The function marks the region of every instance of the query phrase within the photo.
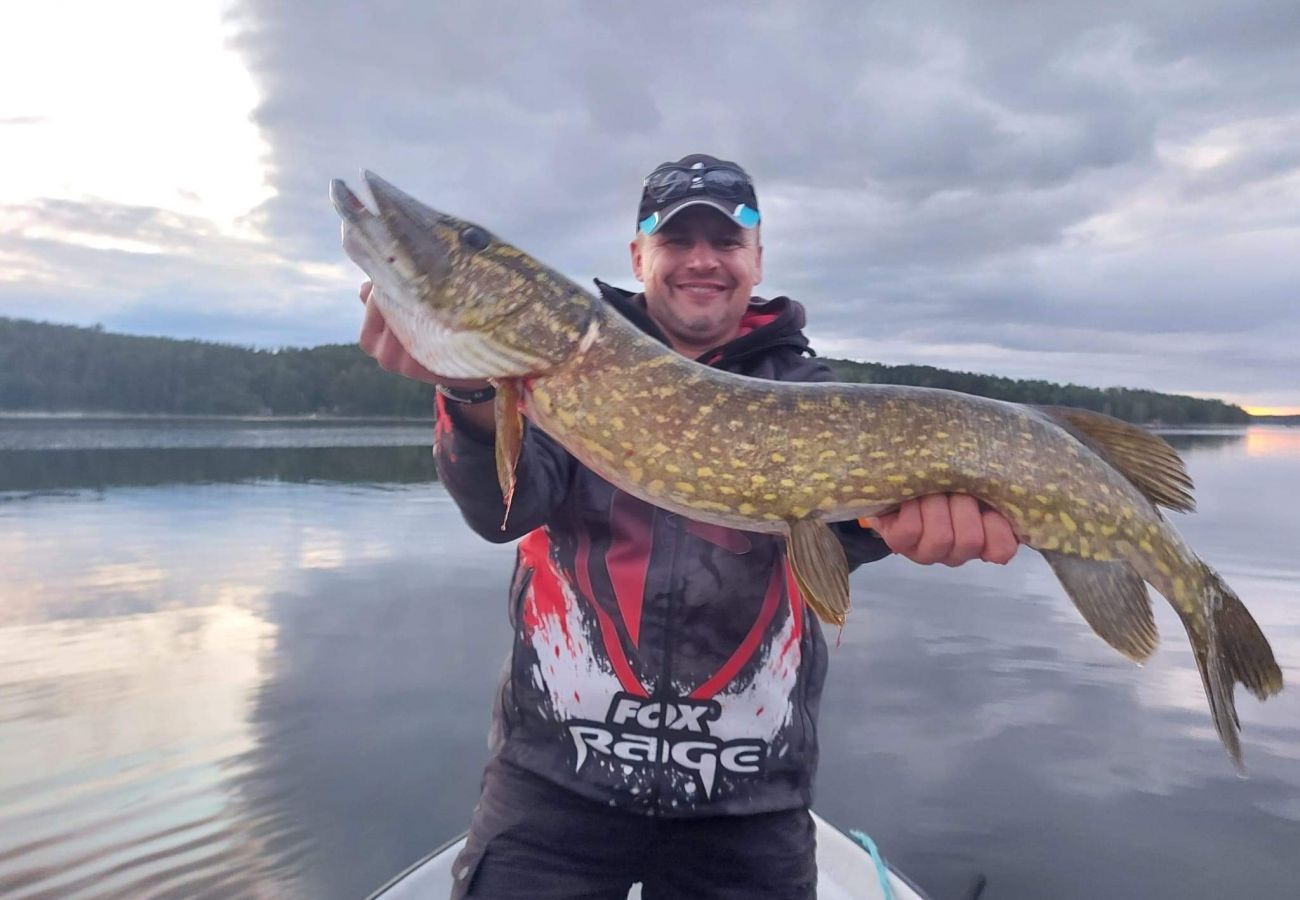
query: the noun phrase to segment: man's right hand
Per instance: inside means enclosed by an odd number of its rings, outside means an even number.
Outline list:
[[[441,384],[466,390],[476,390],[491,386],[487,380],[446,378],[433,373],[412,357],[389,328],[377,304],[371,302],[372,282],[364,281],[358,293],[366,308],[364,320],[360,331],[359,344],[364,353],[372,357],[384,370],[433,385]],[[482,432],[491,433],[495,430],[494,406],[490,401],[476,404],[458,404],[460,413]]]

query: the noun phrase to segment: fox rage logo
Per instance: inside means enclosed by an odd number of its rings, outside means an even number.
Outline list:
[[[700,785],[706,797],[711,796],[718,770],[743,775],[760,773],[767,743],[757,740],[722,741],[710,735],[707,723],[720,717],[722,707],[715,701],[651,700],[619,692],[612,700],[604,723],[588,721],[571,723],[568,728],[577,752],[575,770],[579,772],[593,753],[639,767],[661,762],[687,773]]]

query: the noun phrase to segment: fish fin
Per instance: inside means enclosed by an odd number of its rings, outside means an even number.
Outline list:
[[[1210,594],[1208,607],[1212,612],[1215,633],[1222,648],[1225,669],[1234,682],[1240,682],[1261,701],[1283,689],[1283,676],[1267,639],[1250,613],[1235,593],[1212,568],[1202,562],[1207,590]]]
[[[1207,696],[1216,730],[1233,762],[1241,769],[1240,720],[1235,707],[1235,685],[1240,682],[1261,701],[1283,689],[1283,676],[1267,640],[1248,610],[1232,590],[1213,569],[1202,563],[1204,593],[1200,607],[1210,611],[1208,618],[1190,616],[1176,607],[1187,631]]]
[[[1128,562],[1088,559],[1044,549],[1042,554],[1087,622],[1106,642],[1132,660],[1141,662],[1151,655],[1158,643],[1158,635],[1146,583]]]
[[[834,532],[824,521],[806,518],[791,522],[787,542],[787,550],[793,572],[799,588],[809,606],[825,622],[843,626],[850,606],[849,589],[849,569],[843,546]]]
[[[1058,406],[1036,406],[1035,408],[1061,426],[1117,469],[1153,503],[1171,509],[1186,512],[1194,511],[1193,483],[1176,451],[1163,439],[1136,425],[1094,411]]]
[[[522,395],[519,379],[502,379],[498,385],[494,405],[494,412],[496,420],[495,455],[497,473],[505,508],[501,528],[505,530],[517,481],[516,471],[523,440],[523,420],[520,410]]]

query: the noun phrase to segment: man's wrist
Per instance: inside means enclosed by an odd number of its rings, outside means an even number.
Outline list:
[[[462,404],[471,405],[486,402],[493,399],[496,394],[496,389],[491,385],[478,389],[472,389],[458,388],[439,383],[435,385],[435,390],[448,400]]]

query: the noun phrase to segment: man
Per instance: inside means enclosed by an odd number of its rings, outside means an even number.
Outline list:
[[[644,898],[815,897],[816,869],[809,804],[817,753],[815,724],[828,653],[819,625],[798,594],[779,536],[736,531],[686,520],[615,490],[538,429],[527,428],[506,532],[501,530],[504,508],[495,470],[490,384],[443,379],[419,366],[393,337],[369,301],[360,345],[386,369],[437,384],[439,421],[435,450],[440,477],[472,528],[490,541],[520,540],[511,598],[515,642],[493,716],[492,752],[465,850],[455,864],[456,897],[625,898],[630,883],[642,881]],[[631,252],[632,270],[645,289],[637,295],[597,282],[604,301],[672,349],[704,364],[755,377],[789,381],[833,381],[829,368],[809,358],[802,307],[790,299],[753,297],[763,273],[758,200],[750,177],[735,164],[698,154],[658,166],[645,180]],[[916,499],[865,527],[853,522],[835,525],[852,568],[895,551],[917,562],[958,565],[975,558],[1004,564],[1018,545],[1008,521],[967,496],[936,495]]]

